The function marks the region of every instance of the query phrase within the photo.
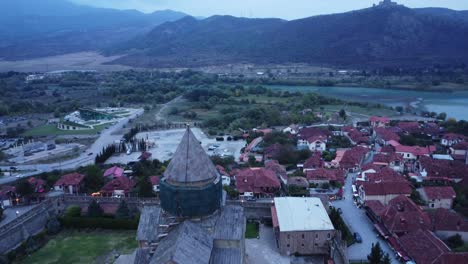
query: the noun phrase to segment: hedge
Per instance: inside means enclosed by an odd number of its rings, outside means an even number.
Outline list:
[[[138,218],[132,219],[118,219],[99,217],[94,218],[90,217],[62,217],[58,219],[64,228],[94,228],[124,230],[136,230],[138,227]]]

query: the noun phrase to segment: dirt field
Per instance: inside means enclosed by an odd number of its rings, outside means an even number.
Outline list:
[[[59,70],[86,70],[109,71],[118,71],[132,69],[131,67],[120,65],[104,65],[104,63],[109,62],[118,58],[119,56],[105,57],[95,52],[82,52],[78,53],[74,53],[57,56],[47,57],[28,60],[16,61],[8,61],[0,60],[0,72],[8,71],[29,72],[45,72]]]

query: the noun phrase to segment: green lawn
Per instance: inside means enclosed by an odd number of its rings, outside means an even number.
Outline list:
[[[252,238],[257,238],[259,235],[259,226],[255,223],[247,223],[246,225],[246,229],[245,236],[247,239]]]
[[[453,251],[458,252],[468,252],[468,242],[465,242],[463,246],[456,248],[453,249]]]
[[[22,135],[25,136],[49,136],[70,135],[86,135],[95,134],[98,132],[102,131],[106,126],[110,126],[112,124],[106,124],[95,126],[95,128],[91,130],[84,130],[70,131],[60,130],[53,124],[47,124],[40,126],[27,131]]]
[[[129,254],[138,246],[135,237],[137,232],[133,231],[94,231],[92,232],[64,231],[48,242],[43,248],[24,259],[20,263],[26,264],[30,263],[33,264],[72,263],[91,263],[98,257],[106,254],[115,249],[122,254]]]

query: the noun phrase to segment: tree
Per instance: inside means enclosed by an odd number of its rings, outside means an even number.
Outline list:
[[[445,121],[447,117],[447,114],[443,112],[442,113],[438,113],[440,114],[437,116],[438,121],[439,120]]]
[[[150,180],[148,176],[146,176],[142,178],[139,185],[139,189],[138,196],[140,197],[144,197],[148,198],[150,197],[154,197],[154,195],[152,185]]]
[[[460,247],[464,245],[464,242],[460,234],[455,234],[447,239],[447,245],[452,249]]]
[[[368,260],[370,264],[380,264],[383,262],[384,254],[379,242],[375,243],[377,244],[372,244],[372,247],[371,252],[367,257]]]
[[[94,192],[99,191],[102,187],[104,183],[104,180],[103,175],[100,169],[97,165],[91,165],[84,168],[84,171],[86,175],[85,180],[85,185],[87,189],[88,192]]]
[[[1,220],[3,216],[3,212],[4,210],[1,206],[0,209],[0,220]]]
[[[96,200],[92,200],[88,207],[88,211],[87,213],[88,217],[101,217],[103,214],[104,213],[103,210]]]
[[[391,260],[390,257],[388,253],[385,253],[385,254],[382,260],[382,264],[391,264]]]
[[[121,201],[118,208],[116,212],[115,218],[118,219],[127,219],[131,218],[131,216],[129,208],[127,204],[124,200],[121,200]]]
[[[34,190],[33,186],[25,179],[21,179],[23,180],[18,181],[15,186],[16,188],[16,193],[23,197],[27,197],[33,194]]]
[[[348,119],[347,118],[347,114],[345,110],[343,109],[342,108],[339,112],[339,116],[344,120]]]

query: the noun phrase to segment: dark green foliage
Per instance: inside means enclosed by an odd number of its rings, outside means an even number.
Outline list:
[[[65,213],[65,217],[79,217],[81,216],[81,212],[82,210],[80,206],[72,206],[68,208],[67,209]]]
[[[410,200],[411,198],[416,204],[421,205],[426,205],[426,204],[422,198],[420,194],[417,190],[413,190],[410,196]]]
[[[307,188],[303,188],[298,186],[293,185],[289,185],[291,186],[288,186],[288,192],[290,196],[300,197],[309,195],[308,194],[308,192]]]
[[[336,152],[323,151],[325,152],[322,153],[322,157],[325,161],[329,162],[336,158]]]
[[[349,246],[354,243],[354,239],[353,235],[345,223],[340,214],[335,208],[332,208],[329,215],[334,227],[341,232],[343,240],[345,240]]]
[[[342,108],[339,112],[339,116],[344,120],[348,119],[347,118],[347,114],[345,110],[343,109]]]
[[[223,188],[226,192],[230,198],[234,199],[238,197],[239,193],[236,189],[230,186],[223,186]]]
[[[47,233],[49,235],[53,235],[58,233],[61,229],[61,225],[57,218],[55,217],[53,217],[49,219],[46,225]],[[70,217],[78,217],[81,215],[73,215]]]
[[[95,229],[96,228],[122,230],[136,230],[138,227],[139,218],[129,219],[118,219],[98,217],[63,217],[59,219],[59,220],[62,225],[66,228],[91,228]]]
[[[328,140],[327,144],[327,148],[331,148],[335,149],[342,148],[348,148],[352,147],[352,145],[348,137],[342,136],[333,136]]]
[[[101,164],[106,162],[110,157],[116,153],[117,149],[115,145],[110,145],[104,148],[103,148],[102,152],[96,156],[95,161],[96,164]]]
[[[102,217],[104,213],[103,209],[101,207],[97,201],[95,200],[91,200],[93,201],[89,204],[88,209],[87,216],[89,217],[93,217],[97,218],[98,217]]]
[[[386,252],[385,255],[378,241],[376,244],[372,244],[372,247],[371,252],[367,257],[369,264],[385,264],[389,263],[390,260],[388,255]]]
[[[444,127],[445,127],[447,132],[457,133],[462,134],[466,136],[468,136],[468,121],[462,120],[457,122],[457,121],[453,119],[449,119],[441,125]]]
[[[278,144],[285,145],[289,144],[294,145],[297,143],[289,137],[288,136],[287,134],[280,132],[275,131],[264,136],[263,140],[264,140],[265,147],[270,146],[274,144]]]
[[[4,210],[3,207],[0,207],[0,222],[2,219]]]
[[[120,203],[115,215],[115,218],[118,219],[130,219],[131,217],[130,211],[128,206],[127,204],[123,199]]]
[[[85,167],[80,171],[83,171],[86,176],[85,179],[85,186],[88,192],[91,193],[99,191],[102,187],[104,183],[104,179],[103,174],[100,168],[96,165],[92,165]]]
[[[20,179],[15,185],[16,189],[16,193],[23,197],[27,197],[33,194],[34,190],[33,186],[29,183],[27,179]]]
[[[153,191],[152,185],[149,177],[147,175],[140,180],[138,188],[138,196],[147,198],[154,197],[155,195]]]
[[[447,239],[447,244],[450,248],[454,249],[460,247],[464,245],[464,242],[460,234],[455,234]]]

